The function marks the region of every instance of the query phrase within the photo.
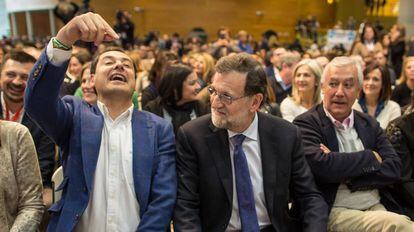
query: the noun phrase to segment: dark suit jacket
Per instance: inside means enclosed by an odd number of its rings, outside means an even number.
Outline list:
[[[389,139],[394,148],[401,159],[401,181],[395,186],[397,191],[395,195],[405,210],[407,215],[409,215],[412,220],[414,219],[414,112],[411,112],[410,114],[402,116],[396,119],[389,124],[386,131]]]
[[[293,123],[299,126],[303,136],[303,140],[305,155],[315,177],[315,180],[330,207],[333,205],[338,187],[342,183],[346,183],[351,191],[374,189],[380,189],[381,201],[387,209],[397,211],[398,204],[394,205],[395,203],[389,193],[384,187],[392,184],[398,181],[400,176],[400,160],[392,147],[385,134],[375,119],[358,111],[354,111],[354,126],[364,146],[365,150],[349,153],[345,153],[339,152],[338,142],[333,124],[325,113],[321,103],[295,119]],[[321,143],[327,146],[332,151],[326,156],[320,149]],[[377,151],[383,160],[380,165],[372,151]]]
[[[206,115],[186,123],[180,129],[177,136],[177,159],[178,193],[176,205],[174,212],[174,225],[176,231],[224,231],[227,227],[231,217],[233,189],[232,167],[231,163],[227,130],[214,127],[211,121],[211,115]],[[289,214],[288,203],[291,197],[298,205],[300,213],[298,217],[303,218],[303,230],[308,231],[327,231],[327,207],[315,185],[312,174],[304,158],[300,134],[298,129],[286,121],[263,113],[258,113],[258,127],[263,170],[264,191],[267,211],[275,231],[291,231],[294,223]]]
[[[266,71],[268,83],[271,87],[274,93],[276,98],[276,102],[280,105],[280,104],[285,98],[291,94],[292,89],[290,86],[288,89],[284,90],[280,84],[276,81],[273,66],[268,66],[270,67],[266,67],[265,71]]]
[[[54,171],[55,161],[55,145],[51,139],[29,118],[27,114],[24,114],[21,124],[27,127],[33,139],[36,149],[40,169],[42,178],[42,182],[44,187],[52,187],[51,180]],[[3,114],[1,100],[0,102],[0,119],[4,119],[2,117]]]

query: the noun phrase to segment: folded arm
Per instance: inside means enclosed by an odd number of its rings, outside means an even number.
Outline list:
[[[380,167],[380,163],[376,158],[372,150],[368,149],[356,152],[345,153],[333,151],[327,154],[321,149],[321,144],[329,146],[321,130],[319,125],[315,125],[309,120],[305,120],[301,117],[295,119],[294,123],[299,127],[302,133],[305,155],[314,175],[318,182],[325,183],[338,183],[347,181],[354,177],[357,177],[378,170]]]

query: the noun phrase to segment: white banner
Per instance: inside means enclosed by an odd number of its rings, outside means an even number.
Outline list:
[[[40,10],[53,9],[56,5],[58,2],[58,0],[5,0],[6,11],[9,13],[15,12],[28,11]]]
[[[331,29],[330,29],[327,34],[327,47],[330,49],[334,47],[336,45],[342,44],[347,51],[349,51],[356,36],[356,31],[352,30]]]

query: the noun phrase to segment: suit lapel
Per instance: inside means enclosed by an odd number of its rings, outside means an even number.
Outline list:
[[[369,138],[370,138],[369,134],[369,130],[367,130],[368,126],[366,121],[360,118],[360,117],[355,111],[354,114],[354,126],[358,134],[358,136],[361,140],[365,148],[372,147],[374,146],[370,144]]]
[[[317,112],[319,115],[320,120],[321,118],[322,128],[322,134],[326,136],[325,138],[327,142],[328,143],[323,145],[325,145],[332,151],[339,151],[338,141],[336,135],[335,131],[334,126],[330,119],[329,119],[324,111],[322,103],[321,104],[317,106]]]
[[[92,187],[93,179],[98,159],[101,142],[102,133],[104,120],[102,115],[96,105],[92,106],[93,113],[90,112],[90,108],[86,104],[82,104],[80,113],[81,117],[80,135],[81,135],[82,156],[85,178],[86,184],[90,193],[92,191]]]
[[[147,206],[151,182],[151,178],[153,170],[152,167],[153,167],[154,149],[155,129],[151,121],[146,115],[134,108],[132,119],[132,128],[133,150],[133,168],[134,186],[137,199],[140,206],[140,211],[143,212]]]
[[[274,137],[276,132],[277,135],[277,131],[273,130],[271,126],[266,122],[266,118],[259,113],[258,114],[258,125],[260,145],[260,149],[262,162],[262,166],[264,191],[268,213],[269,215],[273,215],[273,208],[275,191],[278,191],[277,185],[278,181],[280,171],[282,167],[279,167],[279,162],[277,162],[277,155],[282,153],[280,150],[282,146],[277,143],[278,139]]]
[[[228,136],[227,130],[223,129],[217,129],[211,122],[210,127],[213,132],[205,137],[207,143],[213,158],[217,171],[226,193],[228,199],[230,203],[232,203],[233,187],[232,167],[231,163]]]

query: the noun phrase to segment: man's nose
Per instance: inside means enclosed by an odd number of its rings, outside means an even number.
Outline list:
[[[116,61],[115,64],[115,68],[118,69],[122,69],[123,71],[124,67],[122,61]]]
[[[344,86],[341,84],[340,84],[337,89],[335,93],[335,96],[340,97],[344,96]]]
[[[26,81],[20,76],[22,75],[18,75],[17,77],[13,79],[12,83],[16,85],[21,85]]]
[[[223,104],[220,100],[217,94],[214,94],[210,95],[210,100],[211,106],[215,108],[219,108],[223,106]]]

